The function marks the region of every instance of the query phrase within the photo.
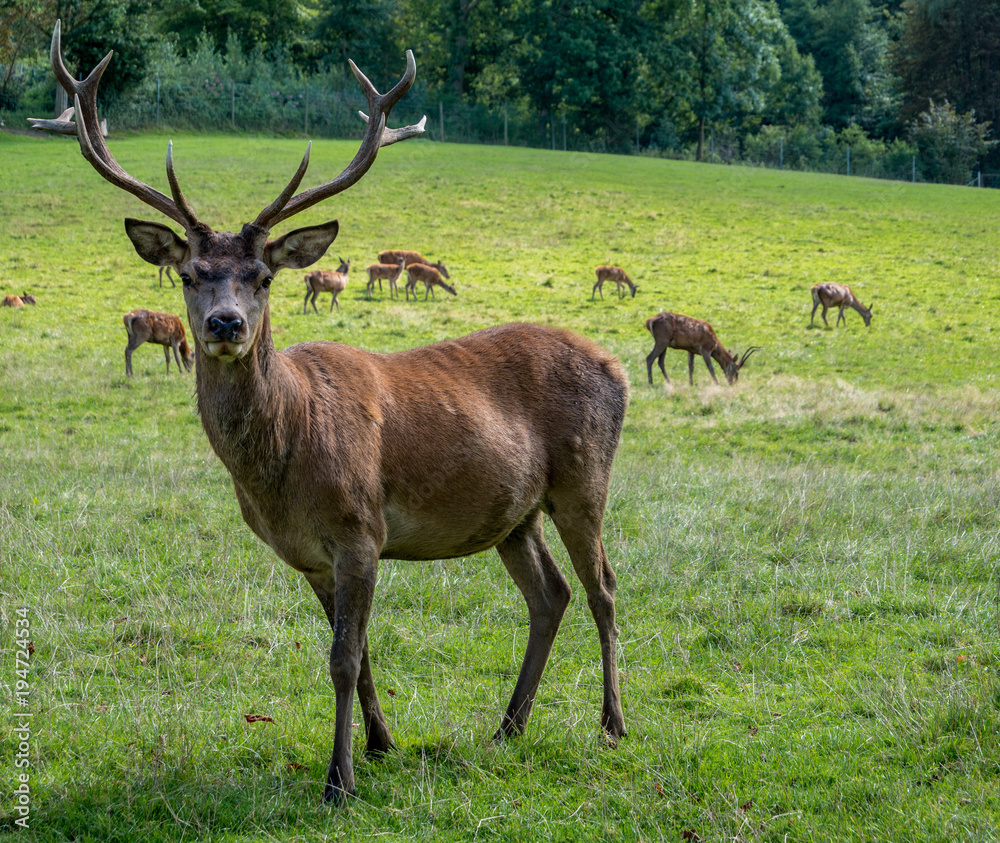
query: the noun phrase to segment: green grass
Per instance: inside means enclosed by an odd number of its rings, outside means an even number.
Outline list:
[[[295,226],[339,218],[342,232],[321,268],[350,257],[354,271],[339,313],[302,316],[302,274],[284,273],[271,290],[276,345],[328,338],[378,350],[404,349],[517,318],[562,325],[596,338],[623,360],[634,388],[604,526],[607,549],[619,576],[620,660],[628,737],[614,750],[600,736],[601,676],[596,629],[576,587],[525,737],[497,747],[488,740],[510,695],[527,635],[526,609],[494,552],[464,560],[382,564],[371,630],[375,676],[399,752],[377,763],[356,754],[358,798],[339,810],[319,804],[332,742],[333,694],[327,673],[329,628],[310,589],[243,525],[229,479],[207,444],[195,411],[192,375],[164,374],[160,348],[140,347],[125,378],[121,313],[138,306],[183,313],[181,289],[162,288],[123,235],[122,217],[157,215],[96,177],[69,140],[0,135],[0,293],[33,291],[39,306],[0,313],[0,688],[14,710],[16,609],[26,608],[31,628],[30,840],[598,839],[603,840],[988,840],[1000,834],[1000,662],[998,301],[997,192],[607,156],[411,143],[389,148],[357,187],[295,219]],[[272,200],[296,167],[303,140],[174,136],[178,175],[199,215],[218,228],[235,228]],[[684,353],[667,353],[671,385],[646,386],[647,318],[665,308],[710,320],[728,347],[760,346],[734,388],[713,387],[700,360],[690,389]],[[384,247],[416,248],[448,265],[459,296],[415,303],[365,300],[361,269]],[[875,313],[870,330],[850,311],[846,329],[809,328],[810,285],[823,280],[846,282]],[[163,190],[166,136],[112,141],[117,158],[133,175]],[[641,288],[635,299],[589,301],[597,263],[622,264]],[[318,141],[306,185],[334,176],[352,157],[354,144]],[[0,733],[0,780],[5,801],[16,783],[14,734]],[[14,830],[13,802],[2,802],[0,829]],[[569,572],[567,555],[550,528],[555,558]]]

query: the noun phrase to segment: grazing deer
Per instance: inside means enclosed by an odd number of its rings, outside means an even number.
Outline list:
[[[123,314],[123,322],[128,335],[128,341],[125,351],[126,373],[130,378],[133,374],[131,359],[133,351],[146,342],[163,345],[167,371],[169,375],[170,352],[172,348],[179,373],[183,362],[185,370],[190,371],[195,359],[194,351],[188,345],[184,326],[180,318],[172,314],[139,309]]]
[[[346,261],[339,257],[340,263],[336,271],[329,271],[315,270],[305,275],[306,293],[303,314],[307,313],[307,307],[310,302],[310,296],[314,312],[318,313],[315,302],[319,294],[325,292],[332,292],[331,313],[335,304],[339,311],[338,295],[345,289],[348,282],[350,260]]]
[[[599,291],[603,300],[603,284],[607,281],[614,281],[620,299],[624,297],[624,290],[627,286],[633,299],[639,287],[635,285],[621,267],[602,265],[595,268],[597,279],[592,292],[592,302]]]
[[[385,279],[389,282],[391,298],[395,299],[397,292],[397,284],[405,265],[405,258],[400,258],[397,264],[374,263],[366,267],[369,279],[366,290],[366,296],[371,300],[375,283],[378,279],[380,292],[382,289],[381,280]]]
[[[822,311],[821,315],[825,325],[829,327],[826,315],[829,307],[839,307],[839,311],[835,326],[843,319],[846,328],[846,319],[844,312],[847,307],[851,307],[861,315],[866,327],[870,327],[872,315],[872,307],[865,308],[854,295],[850,288],[846,285],[829,282],[824,282],[814,285],[811,289],[813,307],[811,315],[810,328],[814,323],[814,318],[817,308],[822,304]]]
[[[616,657],[615,580],[601,537],[610,473],[628,402],[628,381],[619,361],[588,339],[550,327],[522,324],[493,327],[455,340],[391,354],[377,354],[332,342],[308,342],[277,351],[272,341],[269,288],[280,269],[301,269],[320,259],[338,234],[337,221],[296,229],[270,240],[273,226],[354,185],[372,166],[380,147],[421,134],[425,121],[399,129],[386,129],[388,113],[413,83],[416,63],[408,50],[406,75],[384,96],[350,63],[369,103],[370,119],[358,152],[344,171],[329,182],[296,194],[309,162],[309,146],[295,175],[275,200],[237,233],[215,231],[200,221],[180,189],[168,144],[167,173],[172,199],[121,169],[97,130],[96,89],[110,54],[80,83],[62,64],[58,22],[53,37],[52,57],[58,81],[77,95],[81,150],[100,175],[184,227],[185,238],[163,224],[127,218],[124,228],[140,256],[155,265],[169,255],[179,270],[195,349],[197,405],[208,440],[231,475],[244,520],[286,563],[303,574],[320,601],[333,630],[329,669],[336,697],[335,739],[323,797],[339,800],[356,790],[351,748],[354,693],[358,695],[370,754],[385,753],[393,743],[373,682],[367,631],[380,559],[429,560],[460,557],[494,547],[527,602],[530,626],[521,670],[495,739],[523,732],[571,591],[542,536],[543,513],[552,519],[584,588],[600,639],[604,685],[601,725],[614,740],[625,734]]]
[[[22,308],[24,304],[23,298],[14,294],[6,294],[1,306],[15,308]]]
[[[404,260],[406,268],[412,264],[420,264],[433,267],[446,279],[450,279],[450,275],[445,265],[440,262],[432,262],[426,259],[418,252],[406,250],[386,250],[379,253],[379,262],[386,264],[397,264],[400,258]]]
[[[31,294],[25,291],[20,298],[25,305],[29,305],[36,306],[36,298]]]
[[[713,380],[718,384],[712,363],[712,357],[719,363],[730,385],[737,381],[740,370],[751,354],[761,347],[750,347],[738,361],[736,354],[726,350],[719,341],[712,327],[708,322],[683,315],[667,312],[662,312],[646,321],[646,327],[654,337],[654,347],[646,359],[649,384],[653,385],[652,369],[653,361],[657,361],[665,379],[669,383],[664,364],[665,351],[670,348],[688,351],[689,384],[693,387],[693,375],[695,355],[701,355]]]
[[[159,267],[159,285],[162,289],[163,283],[163,275],[165,270],[168,279],[173,287],[177,286],[172,275],[172,267],[169,265]]]
[[[417,263],[410,265],[407,269],[407,281],[405,291],[408,302],[411,289],[416,302],[416,285],[419,280],[425,285],[425,302],[429,295],[433,295],[433,286],[439,286],[452,295],[457,295],[454,286],[447,284],[442,278],[438,270],[432,266]]]

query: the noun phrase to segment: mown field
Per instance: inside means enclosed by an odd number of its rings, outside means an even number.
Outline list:
[[[577,586],[524,737],[499,746],[489,740],[510,695],[527,635],[527,610],[493,551],[468,559],[382,564],[371,629],[374,673],[399,752],[373,762],[355,748],[358,797],[340,809],[320,804],[335,715],[328,673],[329,627],[311,590],[243,525],[228,476],[208,446],[195,411],[193,375],[165,374],[160,347],[140,347],[125,378],[123,313],[138,306],[184,314],[181,288],[162,287],[123,234],[122,217],[157,215],[97,177],[69,139],[0,135],[0,293],[33,291],[37,307],[0,311],[0,682],[5,707],[16,710],[15,621],[30,621],[30,828],[24,839],[80,841],[406,839],[437,840],[988,840],[1000,837],[1000,570],[998,443],[1000,432],[998,192],[605,156],[411,142],[386,149],[361,184],[278,230],[339,218],[342,233],[321,268],[350,257],[353,273],[339,312],[303,315],[302,273],[282,273],[271,290],[276,345],[323,338],[388,352],[512,320],[550,322],[595,338],[623,360],[633,389],[605,522],[605,543],[618,576],[621,683],[629,737],[611,749],[600,733],[601,674],[597,633]],[[237,228],[276,196],[301,158],[304,140],[174,135],[176,168],[194,208],[217,228]],[[666,308],[709,320],[728,347],[760,346],[734,387],[714,386],[700,360],[689,388],[685,353],[667,352],[671,385],[646,386],[647,318]],[[425,302],[366,300],[360,271],[385,247],[414,248],[447,264],[459,295]],[[811,284],[845,281],[875,313],[870,330],[849,310],[846,328],[809,327]],[[166,135],[111,140],[118,159],[131,174],[163,190]],[[0,831],[15,830],[18,737],[0,733]],[[641,287],[635,299],[590,299],[595,264],[622,264]],[[334,176],[354,155],[354,143],[317,141],[306,186]],[[552,551],[576,586],[564,549],[550,528]]]

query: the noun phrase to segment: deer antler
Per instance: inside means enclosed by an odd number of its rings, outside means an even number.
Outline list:
[[[308,147],[302,162],[289,184],[274,202],[262,211],[255,221],[255,225],[268,230],[277,223],[345,190],[358,181],[372,165],[380,148],[423,133],[426,116],[416,124],[398,129],[386,129],[386,122],[392,109],[409,89],[415,79],[416,67],[412,51],[406,50],[406,71],[398,83],[385,95],[380,94],[352,60],[349,63],[365,94],[373,119],[359,112],[367,127],[360,147],[353,160],[339,176],[325,184],[314,187],[290,198],[300,183],[308,163],[310,151]]]
[[[168,176],[174,196],[173,200],[146,184],[129,175],[117,162],[106,145],[97,112],[97,92],[100,80],[113,55],[111,50],[82,82],[75,80],[66,68],[61,53],[61,21],[57,20],[53,32],[50,55],[52,66],[58,81],[66,90],[74,95],[74,106],[77,119],[74,125],[83,155],[99,174],[114,185],[131,193],[145,203],[177,222],[189,231],[202,226],[180,191],[173,173],[171,153],[168,146],[167,166]],[[39,128],[55,130],[52,126],[40,121],[34,124]]]
[[[737,366],[737,368],[741,368],[745,363],[751,354],[757,350],[759,350],[763,347],[749,347],[744,353]]]

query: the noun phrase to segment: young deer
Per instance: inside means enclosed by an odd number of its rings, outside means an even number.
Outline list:
[[[870,327],[872,312],[871,306],[865,308],[854,295],[848,286],[830,282],[825,282],[814,285],[811,289],[813,304],[810,323],[810,328],[814,323],[814,318],[817,308],[822,305],[822,319],[828,328],[826,314],[829,307],[839,307],[839,311],[835,326],[843,319],[846,328],[846,319],[844,312],[847,307],[851,307],[861,315],[866,327]]]
[[[182,359],[185,370],[190,371],[195,359],[194,352],[187,343],[185,328],[179,317],[171,314],[141,309],[124,314],[122,319],[129,338],[125,351],[126,373],[130,378],[133,374],[131,359],[133,351],[146,342],[163,345],[167,371],[169,375],[170,352],[172,348],[179,372],[181,371]]]
[[[735,354],[726,350],[719,341],[711,325],[707,322],[687,316],[668,312],[662,312],[646,321],[646,327],[654,337],[654,347],[646,359],[649,384],[653,386],[652,365],[656,359],[666,381],[670,382],[664,367],[665,350],[671,348],[688,351],[689,384],[693,387],[693,375],[695,355],[701,355],[714,382],[718,383],[712,363],[712,357],[719,363],[730,385],[737,381],[740,370],[751,354],[761,347],[752,347],[746,350],[740,360]]]
[[[450,279],[450,275],[445,265],[440,262],[432,262],[424,258],[419,252],[406,250],[385,250],[379,253],[379,262],[385,264],[396,264],[401,258],[405,261],[405,266],[408,267],[412,264],[420,264],[433,267],[446,279]]]
[[[163,283],[163,275],[165,270],[168,279],[173,287],[177,286],[172,275],[172,270],[171,266],[167,265],[159,267],[159,285],[162,289]]]
[[[416,302],[416,285],[418,281],[425,285],[425,302],[429,295],[433,296],[433,286],[439,286],[452,295],[457,295],[454,286],[447,284],[442,278],[438,270],[433,266],[416,263],[408,266],[407,271],[407,282],[405,290],[408,302],[411,289]]]
[[[296,229],[270,240],[273,226],[352,186],[370,169],[380,147],[421,134],[425,121],[400,129],[386,129],[388,113],[413,83],[416,63],[408,50],[406,75],[384,96],[351,63],[371,110],[361,147],[348,167],[331,181],[296,194],[309,161],[309,147],[295,175],[276,200],[237,233],[216,232],[200,220],[180,190],[168,145],[167,173],[172,199],[123,172],[97,130],[96,89],[110,53],[82,83],[75,80],[62,63],[58,22],[51,51],[58,81],[77,96],[81,150],[100,175],[184,227],[185,238],[163,224],[128,218],[125,230],[140,256],[155,265],[169,257],[179,270],[195,348],[197,405],[208,440],[231,475],[244,520],[286,563],[303,574],[318,597],[332,628],[330,671],[336,698],[335,738],[323,797],[339,800],[356,790],[351,747],[353,702],[357,693],[370,755],[387,752],[393,742],[374,686],[367,631],[380,559],[429,560],[460,557],[495,547],[528,604],[529,624],[525,654],[516,684],[495,738],[523,732],[571,591],[547,546],[542,531],[544,513],[553,520],[583,587],[599,633],[604,683],[601,724],[613,740],[625,735],[616,656],[615,577],[601,540],[612,463],[628,403],[628,381],[620,364],[591,340],[555,328],[525,324],[499,326],[437,345],[389,354],[374,353],[331,342],[308,342],[278,351],[273,344],[269,307],[270,286],[280,269],[301,269],[320,259],[338,234],[337,221]]]
[[[15,294],[6,294],[2,302],[3,307],[22,308],[25,303],[22,297]]]
[[[325,292],[332,292],[331,313],[335,304],[339,311],[338,295],[345,289],[348,282],[350,260],[346,261],[339,257],[340,263],[336,271],[329,271],[315,270],[305,275],[306,291],[303,314],[307,313],[307,307],[310,302],[310,296],[314,312],[318,313],[315,302],[319,294]]]
[[[22,304],[36,306],[36,300],[34,296],[28,292],[24,292],[20,297],[23,303]]]
[[[603,300],[603,284],[607,281],[614,281],[619,298],[624,298],[624,290],[627,286],[633,298],[639,288],[631,280],[621,267],[615,266],[600,265],[595,269],[597,279],[592,292],[592,302],[599,291]]]
[[[397,292],[397,284],[405,265],[405,258],[400,258],[397,264],[375,263],[368,266],[367,271],[369,278],[366,290],[366,296],[371,300],[375,282],[378,279],[380,293],[382,289],[381,280],[385,279],[389,282],[391,298],[395,299]]]

